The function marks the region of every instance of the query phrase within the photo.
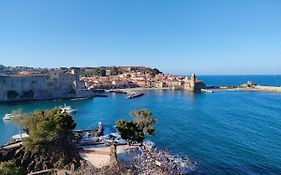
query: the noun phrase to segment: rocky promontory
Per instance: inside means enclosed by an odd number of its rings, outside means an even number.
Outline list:
[[[48,150],[43,151],[39,153],[33,153],[29,151],[26,151],[23,146],[19,146],[21,147],[17,147],[8,149],[1,149],[0,152],[0,162],[5,162],[12,161],[16,167],[22,168],[23,169],[27,172],[32,172],[49,169],[65,169],[74,171],[74,170],[80,166],[80,161],[81,159],[78,153],[78,151],[72,149],[66,148],[59,154],[53,152]]]

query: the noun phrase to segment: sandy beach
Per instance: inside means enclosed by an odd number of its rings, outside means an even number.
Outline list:
[[[109,165],[110,161],[110,147],[108,146],[100,145],[97,145],[93,146],[86,146],[82,147],[83,149],[84,150],[79,152],[79,153],[82,158],[92,163],[92,165],[98,168],[102,167],[103,166]],[[127,151],[128,149],[134,147],[132,146],[124,145],[120,145],[116,147],[117,153],[117,157],[122,159],[126,159],[128,153]]]

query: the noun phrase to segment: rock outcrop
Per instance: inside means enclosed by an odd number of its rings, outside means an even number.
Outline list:
[[[56,153],[46,150],[39,153],[26,152],[23,146],[19,147],[20,148],[2,149],[0,151],[0,161],[3,162],[11,161],[16,165],[14,166],[20,167],[27,171],[28,172],[32,172],[36,171],[49,169],[54,168],[65,169],[74,171],[76,168],[80,166],[80,161],[81,159],[77,151],[73,150],[74,151],[69,151],[67,148],[63,151],[60,153]]]

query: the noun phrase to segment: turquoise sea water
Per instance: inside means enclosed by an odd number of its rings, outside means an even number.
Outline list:
[[[167,91],[156,90],[154,91],[145,91],[145,95],[136,99],[128,100],[121,94],[111,95],[107,98],[97,98],[85,100],[78,100],[29,102],[13,104],[0,104],[0,117],[14,109],[22,108],[24,112],[30,112],[36,109],[48,109],[65,104],[70,105],[74,108],[78,109],[77,113],[73,116],[77,124],[77,128],[90,128],[97,127],[97,123],[101,121],[105,124],[113,124],[119,118],[130,119],[128,112],[135,109],[142,108],[146,108],[152,111],[154,115],[158,120],[155,137],[147,138],[152,141],[159,147],[170,150],[172,153],[187,156],[193,161],[197,163],[197,170],[193,174],[210,174],[214,175],[225,174],[244,174],[255,175],[272,174],[277,175],[281,174],[281,93],[258,92],[248,91],[218,91],[214,93],[208,93],[194,94],[182,91]],[[18,130],[13,123],[0,120],[0,143],[3,144],[13,135],[18,133]],[[231,77],[209,76],[200,78],[207,82],[226,81],[233,83],[238,82],[236,77],[230,81]],[[261,76],[259,80],[261,84],[270,84],[281,85],[281,77]]]

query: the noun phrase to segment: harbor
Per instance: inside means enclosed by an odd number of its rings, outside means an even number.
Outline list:
[[[204,0],[154,1],[150,0],[67,1],[33,0],[29,1],[17,0],[0,0],[0,175],[281,175],[281,0]]]
[[[265,145],[270,142],[271,147],[276,147],[278,143],[272,141],[278,137],[280,105],[280,97],[279,93],[258,91],[249,89],[250,90],[234,90],[220,89],[213,91],[216,93],[206,93],[196,94],[185,91],[177,90],[179,91],[164,89],[146,90],[138,89],[146,94],[145,95],[132,101],[126,99],[126,94],[117,95],[109,93],[107,98],[99,98],[78,100],[38,101],[1,105],[0,116],[4,117],[6,113],[10,113],[14,109],[22,108],[24,113],[29,113],[37,109],[51,109],[57,106],[63,107],[64,104],[78,110],[72,115],[77,124],[76,132],[92,132],[93,128],[95,129],[98,122],[102,121],[105,125],[112,124],[121,117],[131,119],[127,114],[130,110],[138,108],[147,108],[153,110],[158,120],[156,136],[148,139],[153,142],[160,148],[164,148],[170,150],[176,155],[180,154],[188,157],[192,160],[197,160],[198,164],[195,169],[203,170],[209,172],[224,173],[216,168],[222,165],[215,162],[222,161],[226,170],[231,165],[233,160],[241,162],[247,161],[243,152],[245,149],[250,152],[255,152],[256,158],[251,160],[255,165],[264,161],[264,156],[270,159],[271,155],[279,155],[279,151],[269,148],[265,149]],[[7,142],[13,135],[17,135],[19,132],[17,127],[13,121],[5,121],[1,119],[0,124],[0,129],[6,132],[0,132],[1,145]],[[110,147],[103,144],[87,145],[83,146],[85,150],[90,149],[101,149],[97,147],[105,147],[106,155],[106,163],[108,160],[108,151]],[[225,153],[233,151],[234,144],[236,150],[241,151],[238,155],[231,155],[228,157],[222,157]],[[249,140],[254,137],[258,137],[257,141],[257,145],[247,145]],[[89,158],[99,154],[99,157],[103,157],[101,152],[89,152],[87,156]],[[256,81],[261,84],[270,84],[279,83],[274,78],[271,82]],[[266,173],[267,169],[259,169],[248,167],[253,172],[261,171]],[[218,138],[215,146],[212,138]],[[247,132],[247,127],[256,132]],[[223,126],[218,133],[217,126]],[[274,162],[269,162],[274,166],[279,166]],[[231,172],[238,171],[239,166]],[[233,133],[237,133],[240,137],[236,137]],[[273,127],[268,121],[274,122]],[[235,81],[233,84],[243,84]],[[176,116],[172,121],[170,116]],[[257,128],[252,124],[256,122]],[[184,147],[174,145],[186,145]],[[227,106],[227,108],[222,108],[222,106]],[[267,135],[263,130],[267,130]],[[281,162],[278,158],[276,162]],[[172,129],[173,133],[169,133]],[[220,137],[216,137],[219,133]],[[214,84],[219,84],[219,81]],[[264,140],[266,138],[271,140]]]

